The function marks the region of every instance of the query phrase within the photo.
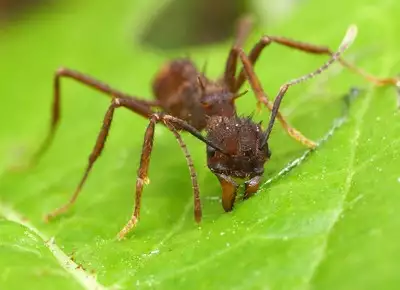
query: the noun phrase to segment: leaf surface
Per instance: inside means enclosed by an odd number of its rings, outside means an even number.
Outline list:
[[[0,137],[0,228],[0,283],[2,289],[40,288],[45,289],[69,289],[118,286],[122,288],[199,289],[396,289],[400,281],[398,273],[399,260],[400,194],[400,115],[396,108],[395,91],[391,88],[376,88],[337,66],[313,80],[290,90],[283,103],[285,113],[293,125],[312,139],[322,139],[342,110],[341,96],[352,86],[360,86],[366,91],[352,105],[347,122],[314,152],[288,173],[263,186],[258,195],[244,202],[238,202],[233,213],[224,213],[221,206],[219,183],[206,167],[204,146],[189,136],[184,136],[197,167],[203,206],[203,220],[200,228],[193,221],[191,183],[184,158],[172,135],[158,126],[150,171],[151,184],[145,187],[140,224],[128,238],[119,243],[114,237],[130,216],[133,205],[133,194],[143,135],[147,121],[124,110],[117,111],[108,143],[72,211],[52,223],[44,224],[41,217],[67,200],[79,181],[109,102],[108,98],[68,79],[62,82],[62,120],[55,142],[40,164],[35,168],[23,173],[11,173],[7,167],[32,155],[46,131],[51,100],[53,71],[61,65],[79,70],[142,98],[151,99],[151,81],[158,68],[169,58],[185,55],[188,50],[200,67],[207,59],[209,75],[216,78],[222,71],[230,43],[162,54],[134,43],[130,27],[140,30],[156,1],[119,1],[112,5],[90,1],[80,4],[73,2],[52,8],[55,12],[36,15],[27,22],[11,28],[1,36]],[[358,25],[360,35],[346,56],[357,61],[358,65],[379,76],[396,75],[400,70],[399,40],[395,33],[400,29],[398,1],[315,1],[296,6],[291,15],[277,24],[257,29],[248,42],[247,49],[263,34],[282,35],[301,40],[337,47],[348,25],[354,23]],[[274,45],[266,49],[256,69],[267,92],[272,96],[285,81],[309,72],[321,65],[327,58],[307,55]],[[270,145],[273,155],[266,167],[265,180],[275,177],[281,169],[304,153],[305,149],[290,139],[277,124]],[[249,94],[237,103],[242,114],[249,114],[255,109],[255,100]],[[54,242],[64,258],[60,260],[45,242],[55,236]],[[71,256],[83,269],[66,269],[64,261]],[[90,285],[79,278],[81,271],[94,279]],[[264,111],[256,119],[268,120],[268,113]]]

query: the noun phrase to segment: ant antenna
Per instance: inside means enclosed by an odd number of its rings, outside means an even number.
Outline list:
[[[324,64],[315,71],[295,79],[293,79],[281,86],[278,94],[274,102],[270,119],[268,126],[261,144],[261,148],[265,147],[268,141],[280,104],[289,87],[303,82],[316,76],[326,70],[332,64],[339,59],[342,53],[352,44],[355,39],[357,35],[357,25],[351,25],[348,29],[337,51],[333,53],[330,59]]]

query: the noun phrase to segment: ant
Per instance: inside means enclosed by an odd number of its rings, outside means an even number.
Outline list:
[[[153,83],[153,90],[156,100],[143,100],[130,96],[88,76],[66,68],[57,69],[54,80],[54,94],[51,126],[46,138],[34,157],[34,161],[38,160],[50,145],[54,137],[60,118],[60,78],[70,78],[89,86],[112,97],[112,101],[103,119],[103,125],[91,154],[84,174],[69,202],[45,216],[47,221],[67,211],[75,202],[95,162],[102,152],[105,144],[116,108],[124,107],[150,120],[145,132],[136,185],[136,194],[134,211],[129,221],[119,233],[117,238],[122,239],[137,223],[139,219],[143,186],[149,182],[147,175],[153,145],[155,125],[162,122],[175,136],[185,156],[189,169],[192,183],[194,199],[194,216],[196,221],[200,223],[202,214],[197,177],[191,156],[179,132],[184,130],[206,144],[207,165],[219,180],[222,190],[222,205],[225,211],[231,211],[235,201],[238,185],[233,178],[246,179],[244,199],[249,198],[257,191],[264,171],[264,164],[271,157],[268,142],[275,119],[278,119],[290,136],[312,150],[317,144],[305,137],[297,130],[289,125],[279,110],[280,104],[289,87],[309,79],[324,71],[337,60],[347,67],[378,85],[397,83],[395,79],[378,79],[345,62],[340,56],[354,40],[357,30],[355,26],[350,27],[337,53],[328,48],[300,42],[281,37],[263,36],[247,56],[242,49],[244,41],[249,34],[251,23],[247,17],[239,22],[236,39],[227,60],[223,77],[215,81],[210,80],[188,59],[179,59],[169,62],[157,73]],[[288,82],[282,85],[274,102],[270,102],[252,68],[263,49],[273,42],[309,53],[330,55],[330,60],[314,72]],[[237,116],[234,101],[248,91],[238,93],[247,78],[257,99],[257,104],[263,103],[272,113],[266,131],[261,128],[261,123],[256,124],[248,117]],[[242,61],[243,67],[236,77],[238,59]],[[206,137],[201,134],[202,130],[206,130]],[[154,108],[162,109],[157,113]]]

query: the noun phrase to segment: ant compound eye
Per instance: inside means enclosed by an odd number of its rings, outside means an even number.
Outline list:
[[[214,157],[215,153],[216,153],[216,149],[212,148],[214,147],[208,146],[207,147],[207,157],[209,158]]]

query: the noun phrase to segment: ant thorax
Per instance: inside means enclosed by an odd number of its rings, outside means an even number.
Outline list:
[[[207,123],[207,138],[224,151],[220,152],[207,145],[207,160],[208,166],[213,173],[238,178],[251,178],[255,176],[261,176],[264,171],[264,165],[271,155],[267,144],[263,147],[261,143],[263,139],[264,133],[261,128],[260,123],[254,123],[250,117],[240,117],[236,115],[230,117],[218,116],[210,117]]]

